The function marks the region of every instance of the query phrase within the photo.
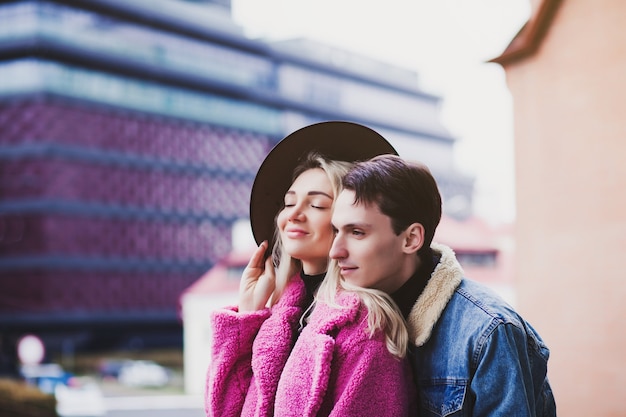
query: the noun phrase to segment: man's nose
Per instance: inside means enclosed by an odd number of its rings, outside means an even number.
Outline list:
[[[347,256],[347,252],[343,243],[343,239],[337,234],[334,239],[330,249],[329,256],[332,259],[342,259]]]

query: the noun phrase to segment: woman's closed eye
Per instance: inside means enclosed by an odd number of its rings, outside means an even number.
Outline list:
[[[309,204],[310,207],[321,210],[326,210],[331,208],[325,204],[318,203],[314,202],[313,202]],[[285,208],[294,207],[296,206],[296,203],[290,202],[285,202],[283,207]]]
[[[325,210],[330,208],[325,205],[316,203],[312,203],[309,205],[313,208],[319,209],[321,210]]]

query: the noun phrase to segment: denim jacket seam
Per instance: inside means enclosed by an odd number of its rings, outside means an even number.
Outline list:
[[[528,335],[527,339],[527,343],[529,351],[534,353],[534,355],[541,359],[546,365],[549,358],[549,351],[547,347],[543,341],[537,338],[533,330],[534,329],[524,329]]]
[[[473,353],[471,365],[474,371],[476,370],[479,362],[479,359],[485,346],[487,345],[490,340],[493,333],[500,325],[505,323],[501,320],[492,316],[491,321],[488,327],[483,331],[478,339],[476,346]]]
[[[456,291],[458,294],[474,305],[474,306],[482,311],[492,319],[504,321],[502,317],[493,313],[490,309],[488,309],[486,305],[479,300],[473,297],[467,292],[461,288],[457,288]]]

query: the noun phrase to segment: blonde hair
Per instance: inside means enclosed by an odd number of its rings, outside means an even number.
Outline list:
[[[336,260],[332,260],[325,278],[319,288],[315,303],[322,302],[334,308],[348,308],[337,304],[336,295],[341,291],[347,291],[357,294],[368,311],[368,336],[372,337],[374,333],[380,330],[384,331],[388,351],[393,355],[399,358],[404,358],[408,349],[409,339],[407,327],[404,317],[396,304],[388,294],[380,290],[356,286],[347,282],[341,278],[339,267]]]
[[[292,183],[300,175],[304,172],[311,169],[319,168],[323,170],[329,178],[333,192],[333,205],[336,198],[341,190],[342,179],[347,173],[353,164],[349,162],[343,161],[331,160],[316,152],[310,152],[294,170],[292,178]],[[270,305],[274,305],[281,297],[291,277],[300,272],[302,268],[301,261],[290,256],[283,247],[278,228],[274,227],[274,245],[272,249],[272,257],[276,273],[276,287],[273,293]]]

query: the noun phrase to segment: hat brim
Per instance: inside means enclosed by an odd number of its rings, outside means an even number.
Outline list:
[[[340,121],[329,121],[306,126],[290,134],[274,146],[259,168],[252,187],[250,203],[250,219],[253,235],[257,245],[266,239],[272,248],[276,214],[282,209],[284,202],[284,195],[291,185],[293,172],[304,157],[311,152],[315,151],[330,159],[352,162],[367,160],[375,156],[385,154],[397,154],[396,150],[385,138],[375,131],[362,125],[350,122]]]

